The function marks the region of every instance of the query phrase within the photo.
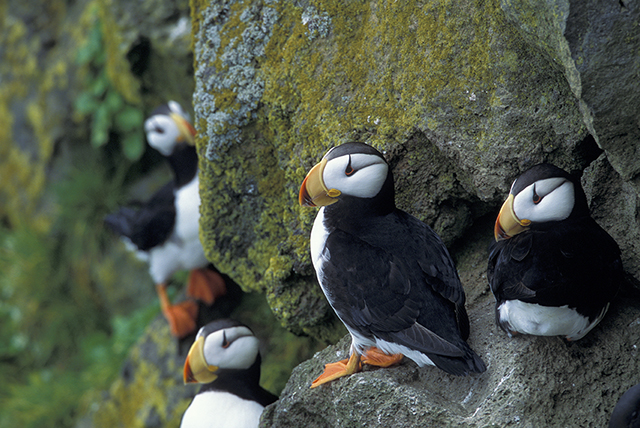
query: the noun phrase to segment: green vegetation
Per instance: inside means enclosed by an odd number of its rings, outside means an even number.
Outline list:
[[[114,80],[107,63],[109,50],[105,47],[103,27],[105,18],[100,19],[96,16],[85,43],[79,49],[77,55],[78,66],[85,72],[85,88],[75,100],[74,104],[77,115],[81,118],[89,117],[91,121],[91,132],[90,141],[92,146],[97,148],[105,145],[110,139],[110,134],[115,134],[119,136],[121,149],[125,157],[132,161],[138,160],[144,152],[145,148],[143,129],[144,116],[137,95],[123,96],[116,86],[118,82]]]
[[[115,376],[130,346],[140,335],[151,318],[159,313],[156,303],[140,307],[125,315],[116,315],[109,292],[121,284],[113,274],[104,275],[103,262],[112,246],[113,237],[108,235],[102,225],[102,216],[123,200],[124,167],[110,170],[105,164],[102,153],[86,148],[75,153],[73,163],[82,167],[71,167],[65,178],[46,186],[42,203],[52,215],[50,228],[39,229],[27,218],[12,227],[4,226],[0,232],[0,292],[2,296],[0,307],[0,381],[0,426],[13,427],[72,426],[74,412],[86,392],[92,389],[106,389]]]

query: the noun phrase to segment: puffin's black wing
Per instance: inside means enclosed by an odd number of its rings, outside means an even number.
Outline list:
[[[116,233],[129,239],[140,251],[147,251],[165,242],[171,235],[175,222],[176,209],[174,203],[175,199],[173,181],[158,190],[147,203],[138,208],[122,207],[115,213],[105,216],[105,224]]]
[[[517,299],[521,300],[535,298],[536,292],[527,286],[533,286],[539,282],[530,270],[533,261],[526,258],[530,251],[533,241],[533,233],[523,233],[508,240],[493,242],[490,248],[487,276],[492,291],[498,301]]]
[[[546,306],[557,306],[568,305],[593,319],[598,316],[606,303],[611,301],[622,281],[622,267],[619,248],[613,239],[589,216],[580,219],[558,223],[555,227],[542,230],[529,230],[504,241],[493,244],[488,265],[488,277],[491,288],[498,302],[515,299],[530,303],[536,303]]]
[[[329,234],[326,243],[329,253],[330,261],[322,265],[322,284],[329,301],[345,324],[360,334],[370,337],[375,336],[387,341],[400,344],[427,354],[460,357],[466,354],[468,347],[462,338],[456,317],[456,306],[464,304],[464,293],[445,247],[435,233],[423,223],[403,212],[398,211],[377,220],[378,224],[364,225],[362,234],[355,235],[336,229]]]

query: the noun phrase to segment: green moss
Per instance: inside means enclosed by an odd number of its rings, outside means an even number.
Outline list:
[[[308,236],[317,210],[299,207],[296,194],[307,171],[329,148],[351,139],[365,141],[384,151],[400,151],[416,131],[432,135],[436,143],[419,136],[420,144],[411,145],[409,167],[416,170],[428,159],[441,160],[448,144],[465,144],[470,169],[491,167],[502,129],[513,124],[492,122],[486,118],[508,106],[529,104],[526,86],[508,93],[497,88],[536,79],[539,72],[516,31],[506,23],[499,1],[467,1],[349,2],[316,0],[301,7],[291,2],[255,1],[222,2],[195,10],[196,92],[194,98],[198,126],[200,151],[207,156],[202,162],[203,201],[202,236],[208,257],[248,289],[265,291],[276,315],[295,331],[313,331],[312,324],[325,322],[331,310],[313,312],[311,322],[295,309],[301,305],[313,306],[320,298],[308,255]],[[437,190],[433,196],[412,192],[413,200],[400,194],[398,200],[412,211],[418,203],[428,207],[417,215],[433,223],[439,218],[435,208],[441,201],[466,191],[473,193],[477,184],[467,177],[459,177],[432,166],[443,176],[431,181]],[[250,22],[263,25],[261,44],[247,37]],[[239,80],[227,59],[240,58],[246,72]],[[460,207],[444,224],[459,216],[464,224],[469,222],[469,207]],[[259,102],[239,96],[248,87],[258,88]],[[245,191],[257,185],[255,193]]]

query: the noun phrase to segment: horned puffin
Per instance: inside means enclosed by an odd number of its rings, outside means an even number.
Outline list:
[[[392,172],[382,154],[372,147],[363,143],[351,142],[332,148],[308,173],[300,188],[299,203],[303,206],[320,208],[311,231],[310,253],[319,283],[330,304],[351,335],[352,341],[349,359],[326,365],[324,373],[312,383],[314,387],[360,370],[362,363],[383,367],[397,363],[405,356],[422,366],[433,365],[451,374],[462,375],[485,372],[485,364],[466,342],[469,334],[469,323],[465,307],[465,295],[452,259],[439,236],[427,225],[395,206],[394,182]]]
[[[488,280],[496,301],[496,322],[508,335],[523,334],[545,336],[563,336],[568,342],[581,339],[602,320],[621,284],[623,275],[620,250],[614,239],[591,218],[585,194],[578,179],[554,165],[543,163],[528,169],[513,182],[510,192],[497,217],[494,232],[495,241],[491,244],[488,265]]]
[[[116,212],[105,216],[105,224],[116,233],[120,235],[128,246],[139,258],[148,262],[150,275],[155,283],[163,313],[169,322],[172,333],[180,339],[197,330],[198,301],[211,305],[216,298],[226,293],[225,281],[206,258],[199,237],[199,200],[198,159],[194,142],[195,131],[188,120],[188,116],[177,102],[170,101],[154,110],[144,125],[148,143],[166,158],[174,174],[174,179],[162,187],[145,203],[138,207],[122,207]],[[177,304],[171,304],[166,289],[168,281],[179,270],[190,270],[187,291],[187,295],[193,298]]]
[[[233,428],[244,428],[257,427],[264,407],[276,401],[278,397],[259,386],[261,358],[259,352],[259,341],[245,324],[230,319],[219,319],[208,324],[200,329],[186,359],[184,367],[184,383],[199,383],[203,384],[182,417],[181,428],[214,428],[218,427]]]
[[[640,428],[640,384],[637,384],[625,392],[619,400],[612,413],[609,422],[609,428]]]

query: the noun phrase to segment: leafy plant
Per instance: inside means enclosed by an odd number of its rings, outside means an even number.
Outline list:
[[[84,45],[78,50],[76,59],[79,66],[86,70],[85,88],[77,97],[75,101],[75,112],[82,117],[89,117],[91,121],[91,144],[95,149],[106,145],[110,138],[115,137],[119,139],[122,152],[129,161],[136,161],[141,157],[145,149],[143,129],[144,116],[140,106],[130,104],[119,92],[109,77],[107,70],[108,57],[104,41],[101,21],[96,17],[95,23],[90,32]]]

